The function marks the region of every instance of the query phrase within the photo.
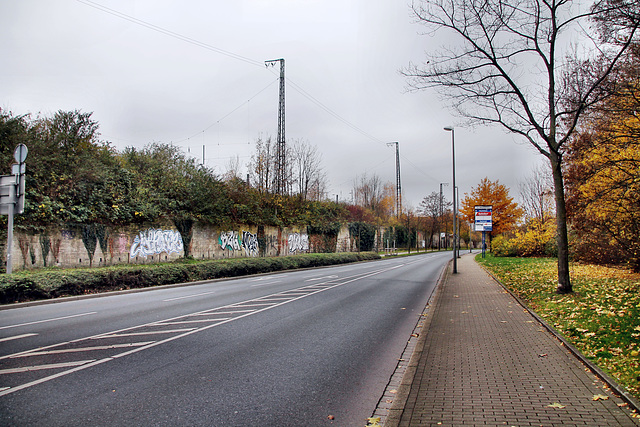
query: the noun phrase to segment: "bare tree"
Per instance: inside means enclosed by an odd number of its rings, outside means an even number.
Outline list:
[[[554,216],[553,189],[553,179],[550,168],[546,165],[538,165],[532,169],[530,175],[523,181],[519,183],[519,187],[520,197],[524,211],[526,220],[537,219],[542,224]]]
[[[306,141],[299,141],[294,142],[291,148],[293,171],[292,169],[294,188],[294,192],[305,200],[321,200],[326,192],[326,174],[323,169],[322,164],[322,157],[317,148]]]
[[[230,181],[236,179],[241,179],[240,174],[241,165],[240,158],[237,154],[236,156],[230,157],[226,165],[226,170],[222,177],[226,181]]]
[[[374,213],[379,213],[384,196],[384,186],[379,176],[376,173],[369,177],[368,177],[366,173],[361,176],[355,178],[354,183],[354,204],[370,209]]]
[[[636,0],[597,0],[590,9],[581,10],[581,3],[568,0],[416,0],[412,7],[417,19],[432,31],[446,30],[451,44],[439,51],[429,55],[425,65],[413,65],[404,71],[413,89],[439,88],[444,96],[451,100],[456,111],[471,122],[486,124],[498,124],[508,131],[522,136],[549,160],[553,174],[557,224],[558,260],[558,293],[572,292],[569,270],[569,255],[563,175],[563,147],[574,131],[583,113],[607,94],[601,87],[635,37],[639,23]],[[590,41],[600,60],[597,67],[584,67],[589,71],[582,74],[572,73],[578,55],[566,50],[576,40]],[[603,22],[618,14],[627,9],[625,25],[616,28],[615,36],[598,40],[587,32],[590,22]],[[573,96],[572,102],[567,103],[565,98]]]
[[[432,192],[431,194],[423,198],[419,205],[418,212],[426,218],[429,229],[429,235],[430,233],[429,241],[432,242],[432,236],[437,233],[438,238],[440,241],[440,232],[442,228],[442,213],[443,209],[448,212],[453,204],[445,200],[444,196],[437,192]]]
[[[250,166],[250,179],[254,187],[261,193],[270,193],[272,189],[275,172],[275,144],[272,142],[270,136],[265,140],[259,138],[256,142],[256,150],[251,159]]]

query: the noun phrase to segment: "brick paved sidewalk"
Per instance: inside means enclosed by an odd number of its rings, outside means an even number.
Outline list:
[[[385,427],[398,426],[470,426],[479,425],[508,426],[633,426],[640,425],[618,397],[609,392],[606,386],[479,266],[475,263],[473,255],[465,255],[459,260],[458,275],[447,274],[426,317],[423,330],[398,395],[384,423]],[[593,400],[596,395],[609,396],[607,400]]]

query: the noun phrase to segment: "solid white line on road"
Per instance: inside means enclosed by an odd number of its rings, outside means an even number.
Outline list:
[[[209,295],[214,293],[217,291],[209,291],[211,292],[207,292],[196,294],[184,296],[172,298],[163,300],[163,302],[167,302],[185,299],[197,297],[205,295]]]
[[[262,306],[271,305],[271,303],[254,303],[248,302],[250,303],[234,305],[233,307],[240,307],[244,308],[249,307],[258,307]]]
[[[305,282],[317,281],[327,279],[334,279],[339,277],[336,275],[330,275],[328,276],[324,276],[320,277],[312,278],[305,280]]]
[[[139,336],[159,334],[179,333],[183,332],[187,332],[197,328],[186,328],[184,329],[161,330],[155,331],[139,332],[131,333],[113,334],[91,337],[90,339],[94,340],[112,338]]]
[[[0,396],[2,396],[22,390],[63,376],[101,364],[108,361],[113,360],[112,358],[106,358],[100,360],[92,361],[88,361],[90,362],[73,368],[69,370],[60,372],[43,378],[38,379],[34,381],[17,386],[5,389],[0,391]]]
[[[310,292],[306,292],[302,294],[293,293],[289,293],[290,299],[274,304],[270,304],[265,307],[256,306],[256,309],[232,318],[207,325],[200,328],[196,328],[180,334],[169,337],[163,340],[152,342],[147,345],[135,348],[113,356],[98,360],[91,361],[80,366],[76,366],[71,369],[64,371],[23,384],[8,389],[0,390],[0,396],[6,395],[50,381],[54,379],[80,371],[123,357],[146,350],[150,348],[170,342],[237,320],[297,301],[303,298],[357,281],[366,278],[390,271],[402,266],[395,266],[388,268],[384,268],[363,274],[354,275],[354,276],[341,279],[341,281],[330,286]],[[117,334],[142,327],[154,325],[152,324],[140,325],[111,332],[111,334]],[[84,341],[82,340],[93,339],[101,336],[97,335],[96,336],[77,339],[69,343]],[[223,307],[229,310],[243,306],[240,304]],[[172,319],[166,319],[166,321],[173,321],[187,316],[179,316]],[[62,343],[49,346],[44,348],[58,347],[67,343]],[[16,355],[4,356],[0,358],[2,359]],[[281,296],[284,294],[275,294],[272,296]],[[22,354],[29,353],[30,351],[19,353]],[[190,315],[198,314],[197,312]]]
[[[11,325],[0,327],[0,330],[18,327],[31,325],[36,324],[50,322],[67,319],[84,316],[90,315],[97,314],[97,312],[87,312],[89,313],[85,313],[67,316],[49,319],[42,320],[13,325]]]
[[[73,367],[79,366],[95,361],[93,360],[87,360],[71,362],[61,363],[42,365],[29,366],[17,368],[6,369],[0,370],[0,375],[34,371],[50,369],[55,369]]]
[[[176,325],[195,323],[208,323],[227,320],[230,318],[226,317],[225,318],[205,319],[187,320],[183,321],[179,321],[161,322],[150,325],[152,326]]]
[[[25,338],[39,335],[35,333],[28,333],[26,334],[19,335],[8,337],[2,338],[1,337],[0,342],[4,342],[13,340]]]
[[[68,349],[54,350],[34,352],[26,353],[10,357],[13,358],[11,359],[45,355],[58,354],[92,351],[107,350],[111,349],[135,347],[144,346],[152,343],[156,341],[148,341],[146,342],[127,343],[121,344],[117,344],[105,346],[84,347],[72,349]]]

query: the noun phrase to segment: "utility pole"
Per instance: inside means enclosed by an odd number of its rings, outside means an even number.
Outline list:
[[[402,207],[401,198],[401,185],[400,170],[399,147],[399,142],[391,142],[386,145],[391,146],[395,144],[396,148],[396,214],[399,219]]]
[[[265,61],[266,67],[273,66],[279,62],[280,64],[280,81],[279,98],[278,123],[276,153],[275,189],[276,194],[287,194],[286,160],[285,125],[285,60],[281,58],[274,60],[269,60]]]
[[[443,185],[447,187],[448,183],[440,183],[440,187],[439,208],[438,229],[438,241],[439,239],[438,248],[439,252],[441,249],[441,240],[442,242],[441,233],[441,229],[443,213],[443,202],[442,204],[443,198]],[[445,228],[445,234],[446,232],[446,226]]]
[[[456,176],[455,169],[455,131],[453,126],[447,126],[443,130],[451,132],[452,158],[452,172],[453,180],[452,178],[453,196],[453,234],[454,238],[453,245],[453,266],[452,270],[453,274],[458,274],[457,267],[457,208],[458,210],[456,195],[456,184],[455,180]]]

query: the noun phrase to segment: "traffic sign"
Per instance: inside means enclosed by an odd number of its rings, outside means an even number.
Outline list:
[[[26,159],[28,153],[28,149],[26,145],[24,144],[20,144],[15,148],[14,155],[14,159],[19,163],[24,163]]]
[[[475,217],[474,219],[475,231],[492,231],[492,206],[475,206]]]

